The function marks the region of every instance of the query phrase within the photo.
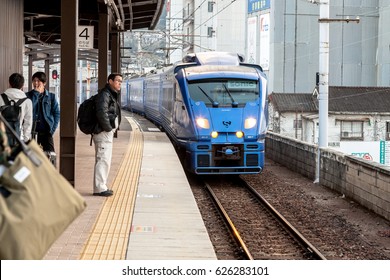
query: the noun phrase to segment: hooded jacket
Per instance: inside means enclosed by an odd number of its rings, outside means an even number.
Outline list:
[[[21,128],[20,126],[21,135],[21,139],[26,142],[27,141],[31,139],[31,134],[33,122],[33,109],[31,100],[27,98],[20,106],[21,108],[20,119]],[[20,99],[28,97],[25,94],[22,90],[14,88],[9,88],[4,92],[7,96],[9,100],[13,100],[16,102]],[[2,99],[0,95],[0,106],[6,105],[4,103],[3,97]]]

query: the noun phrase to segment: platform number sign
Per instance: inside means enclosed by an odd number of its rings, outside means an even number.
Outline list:
[[[92,26],[78,26],[78,30],[77,42],[78,48],[88,49],[92,49],[93,48],[94,34],[94,27]]]

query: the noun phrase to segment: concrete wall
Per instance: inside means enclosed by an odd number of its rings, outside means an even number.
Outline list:
[[[390,168],[375,162],[368,161],[352,156],[340,153],[330,149],[326,149],[322,151],[320,184],[335,190],[341,193],[378,214],[390,221]]]
[[[370,162],[353,156],[347,155],[331,149],[323,149],[321,155],[320,184],[342,194],[390,221],[390,168],[374,162]],[[316,146],[292,138],[284,137],[270,132],[267,136],[266,141],[266,153],[267,157],[308,178],[314,181],[316,173]]]
[[[278,134],[269,132],[266,139],[266,156],[274,161],[279,163],[293,171],[301,174],[311,179],[315,180],[316,160],[316,145],[311,144],[300,141],[293,138],[282,136]]]

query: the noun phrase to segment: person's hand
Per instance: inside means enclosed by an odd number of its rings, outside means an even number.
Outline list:
[[[38,83],[40,84],[36,84],[34,87],[34,91],[35,89],[36,91],[41,93],[44,92],[44,84],[42,83]]]

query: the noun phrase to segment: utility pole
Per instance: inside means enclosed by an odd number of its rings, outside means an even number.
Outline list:
[[[348,22],[353,21],[359,23],[359,18],[353,19],[329,19],[329,0],[321,0],[318,2],[310,0],[313,3],[320,4],[319,30],[319,93],[318,97],[319,101],[319,136],[317,156],[316,177],[314,183],[319,183],[320,175],[320,165],[321,156],[320,154],[321,148],[328,148],[328,92],[329,86],[328,82],[329,74],[329,22]]]
[[[320,4],[319,32],[319,93],[318,97],[319,103],[319,139],[318,144],[317,159],[316,178],[315,183],[319,183],[320,171],[320,152],[321,148],[326,148],[328,145],[328,88],[329,66],[329,0],[323,0]]]

